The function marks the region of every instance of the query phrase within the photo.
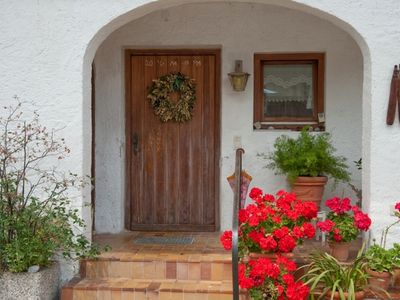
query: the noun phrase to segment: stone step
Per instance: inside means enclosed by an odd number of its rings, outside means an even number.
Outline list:
[[[132,300],[146,300],[150,299],[159,300],[232,300],[232,283],[229,281],[167,280],[138,280],[127,278],[106,278],[90,279],[86,278],[81,280],[72,281],[62,289],[61,300]],[[246,292],[242,291],[240,297],[241,300],[249,300]]]
[[[196,254],[196,253],[181,255],[173,254],[155,255],[147,254],[143,255],[128,253],[113,253],[108,256],[102,255],[100,259],[96,260],[87,260],[81,261],[81,277],[90,279],[103,278],[117,278],[121,277],[135,279],[151,279],[155,280],[162,279],[189,280],[232,280],[232,268],[230,255],[224,254]]]

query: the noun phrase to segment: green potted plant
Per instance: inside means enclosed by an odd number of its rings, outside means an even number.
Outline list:
[[[365,292],[369,290],[368,277],[365,260],[363,254],[363,248],[358,253],[356,260],[351,264],[343,264],[327,253],[315,253],[310,256],[311,261],[309,264],[302,267],[306,269],[306,273],[302,278],[306,284],[310,286],[311,299],[329,299],[352,300],[357,300],[364,299],[365,295]]]
[[[394,243],[392,248],[393,260],[392,258],[393,266],[393,286],[395,287],[399,287],[400,285],[400,244],[398,243]]]
[[[392,275],[397,268],[399,267],[400,263],[400,245],[395,243],[392,248],[386,248],[387,236],[390,229],[394,226],[400,223],[400,202],[395,204],[395,215],[398,219],[385,228],[382,233],[381,239],[379,245],[375,243],[367,250],[366,255],[366,259],[368,268],[368,272],[370,275],[370,282],[385,289],[389,287],[391,280]],[[395,279],[395,281],[399,279]]]
[[[86,181],[73,174],[66,174],[53,167],[69,153],[63,139],[57,140],[54,132],[49,131],[40,124],[36,112],[27,121],[21,109],[22,104],[19,102],[14,106],[5,107],[0,118],[0,286],[7,286],[0,290],[0,299],[54,299],[58,291],[59,269],[54,261],[58,255],[68,258],[94,257],[99,253],[99,249],[90,243],[83,233],[84,223],[78,214],[78,210],[71,207],[71,189],[76,188],[80,189]]]
[[[327,181],[327,176],[333,178],[335,182],[340,181],[348,182],[350,178],[345,158],[341,156],[334,156],[336,150],[331,143],[331,138],[329,133],[325,133],[311,134],[308,127],[304,127],[297,138],[293,138],[283,135],[277,138],[274,144],[274,151],[270,154],[265,156],[270,162],[266,167],[276,170],[278,174],[283,174],[287,175],[289,182],[292,186],[292,190],[300,200],[314,201],[319,207],[325,185]]]
[[[370,276],[369,281],[371,285],[378,286],[385,290],[389,288],[393,270],[394,268],[393,260],[395,255],[391,249],[386,249],[380,245],[374,244],[367,250],[365,255],[367,264],[367,271]]]

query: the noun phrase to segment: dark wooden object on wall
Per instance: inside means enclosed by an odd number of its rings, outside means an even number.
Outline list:
[[[126,190],[126,198],[125,221],[127,229],[162,231],[168,230],[187,231],[216,231],[219,226],[219,158],[220,106],[219,97],[220,75],[220,50],[190,50],[126,50]],[[196,81],[196,100],[192,119],[184,123],[168,122],[164,123],[155,115],[147,97],[152,80],[173,72],[180,72]],[[171,98],[176,101],[180,95],[172,94]]]
[[[399,121],[400,119],[400,99],[399,90],[400,84],[399,69],[397,65],[395,65],[394,68],[391,83],[389,101],[387,116],[387,120],[386,121],[387,125],[392,125],[394,122],[396,111],[396,107],[398,103],[399,105]]]

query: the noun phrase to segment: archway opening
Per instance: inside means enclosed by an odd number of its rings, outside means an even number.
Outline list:
[[[272,5],[267,1],[221,3],[217,0],[206,3],[193,3],[182,5],[177,2],[169,7],[164,3],[153,3],[128,12],[103,27],[89,44],[85,57],[84,70],[84,113],[87,118],[90,108],[88,101],[90,97],[90,67],[93,60],[96,66],[96,148],[97,213],[95,229],[99,232],[118,232],[124,229],[125,204],[126,198],[124,193],[125,161],[124,61],[123,48],[222,48],[222,67],[221,95],[222,106],[221,123],[221,168],[219,181],[221,185],[219,193],[221,228],[229,228],[231,192],[224,179],[232,170],[232,138],[239,136],[246,151],[245,166],[254,176],[254,183],[273,193],[286,185],[284,179],[276,176],[262,167],[264,163],[256,157],[256,153],[270,150],[275,138],[283,133],[278,131],[264,132],[253,131],[252,125],[253,113],[253,90],[251,82],[243,94],[233,93],[225,74],[232,71],[234,59],[243,59],[244,67],[252,73],[253,55],[257,52],[273,53],[292,52],[326,52],[326,129],[334,135],[334,143],[340,154],[348,158],[355,186],[361,189],[361,181],[368,190],[368,167],[363,167],[363,176],[351,162],[363,157],[364,165],[368,166],[369,148],[361,141],[368,138],[368,127],[370,95],[370,65],[368,48],[362,38],[350,25],[335,17],[319,10],[290,1]],[[332,191],[328,188],[326,195],[352,193],[350,187],[341,185]],[[90,135],[87,131],[86,151],[90,149]],[[237,22],[249,19],[253,22]],[[86,123],[85,131],[91,126]],[[283,132],[292,135],[297,133]]]

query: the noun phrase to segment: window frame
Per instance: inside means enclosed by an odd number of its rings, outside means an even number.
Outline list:
[[[325,90],[325,53],[317,52],[311,53],[254,53],[254,96],[253,103],[254,107],[253,116],[253,129],[268,129],[272,127],[274,129],[282,129],[301,130],[304,126],[308,125],[321,131],[325,130],[325,108],[324,104]],[[263,91],[264,87],[263,81],[264,75],[264,64],[270,65],[277,64],[313,64],[313,100],[314,108],[312,117],[264,117],[264,95]]]

